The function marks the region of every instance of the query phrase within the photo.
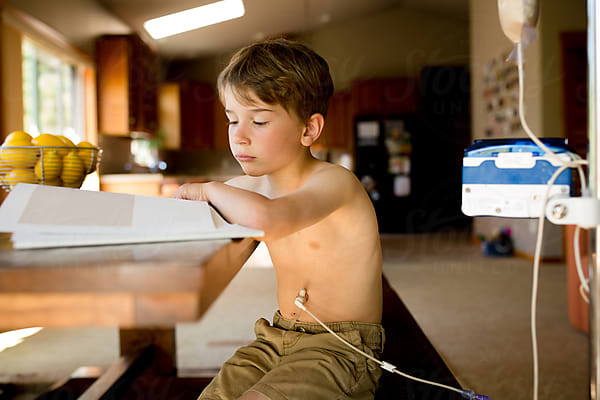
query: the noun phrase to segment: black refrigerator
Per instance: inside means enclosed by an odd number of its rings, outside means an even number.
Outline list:
[[[414,115],[407,114],[384,118],[364,117],[358,117],[355,121],[355,133],[356,155],[355,173],[372,200],[377,215],[380,232],[403,232],[410,231],[404,210],[412,209],[413,193],[412,165],[413,141],[412,133],[415,128],[416,119]]]
[[[461,184],[463,151],[471,144],[470,103],[470,81],[468,68],[459,66],[432,66],[423,68],[420,78],[417,113],[382,116],[356,116],[354,121],[355,141],[355,173],[369,194],[377,213],[380,233],[410,233],[469,228],[472,219],[461,213]]]

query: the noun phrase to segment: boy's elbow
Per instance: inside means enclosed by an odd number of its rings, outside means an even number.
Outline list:
[[[261,240],[267,241],[282,237],[285,228],[282,224],[282,220],[277,214],[274,208],[270,202],[266,202],[253,212],[251,226],[255,229],[263,231],[264,235]]]

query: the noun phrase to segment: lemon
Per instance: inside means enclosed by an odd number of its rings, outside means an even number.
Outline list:
[[[5,141],[0,150],[0,169],[14,168],[25,169],[33,167],[37,160],[39,150],[33,147],[31,141],[14,139],[13,140]]]
[[[60,178],[55,178],[53,179],[47,179],[42,182],[43,185],[54,186],[62,186],[62,182],[61,182]]]
[[[80,188],[83,181],[81,180],[77,180],[79,181],[71,182],[62,182],[62,186],[64,187],[73,188]]]
[[[98,153],[98,149],[92,144],[83,140],[82,142],[79,142],[77,146],[79,149],[77,153],[79,157],[82,161],[85,167],[86,173],[92,173],[96,168]]]
[[[69,139],[63,135],[56,135],[64,144],[64,146],[71,147],[76,147],[74,143]]]
[[[43,155],[37,162],[34,169],[35,175],[39,178],[44,182],[50,180],[57,179],[61,175],[62,165],[62,161],[58,153],[54,150],[50,150],[48,151],[44,151]]]
[[[4,183],[9,185],[12,189],[18,183],[37,183],[37,178],[34,173],[31,169],[27,169],[15,168],[8,173],[3,179]]]
[[[13,131],[6,137],[5,142],[8,142],[13,140],[24,141],[31,141],[32,139],[31,135],[23,131]]]
[[[56,150],[58,154],[62,157],[66,156],[70,150],[67,148],[61,148],[66,146],[64,141],[57,136],[49,133],[45,133],[39,135],[32,140],[32,143],[37,146],[39,146],[62,147],[52,150]],[[46,151],[51,149],[47,149]]]
[[[76,150],[72,150],[64,157],[63,161],[61,178],[65,186],[72,187],[71,185],[77,184],[80,185],[82,181],[85,174],[85,169],[83,163],[79,158]]]

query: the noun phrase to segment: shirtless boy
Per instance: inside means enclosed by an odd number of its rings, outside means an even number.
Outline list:
[[[271,324],[261,317],[255,324],[257,340],[250,345],[239,349],[223,366],[218,375],[202,393],[199,399],[372,399],[381,373],[378,366],[345,346],[293,303],[301,289],[306,289],[306,308],[341,336],[362,350],[379,358],[383,343],[383,330],[380,325],[382,308],[382,259],[376,216],[368,196],[354,175],[345,168],[315,159],[309,149],[321,134],[333,86],[326,61],[304,45],[285,40],[274,40],[248,46],[237,52],[219,77],[218,87],[229,123],[230,149],[246,174],[224,183],[184,184],[173,197],[210,202],[230,222],[261,230],[275,268],[278,285],[277,294],[279,309]]]

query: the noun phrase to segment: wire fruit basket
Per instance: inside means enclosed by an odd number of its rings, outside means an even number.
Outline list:
[[[0,187],[9,192],[18,183],[29,183],[79,188],[88,174],[96,170],[100,162],[102,151],[99,147],[40,146],[0,146]]]

